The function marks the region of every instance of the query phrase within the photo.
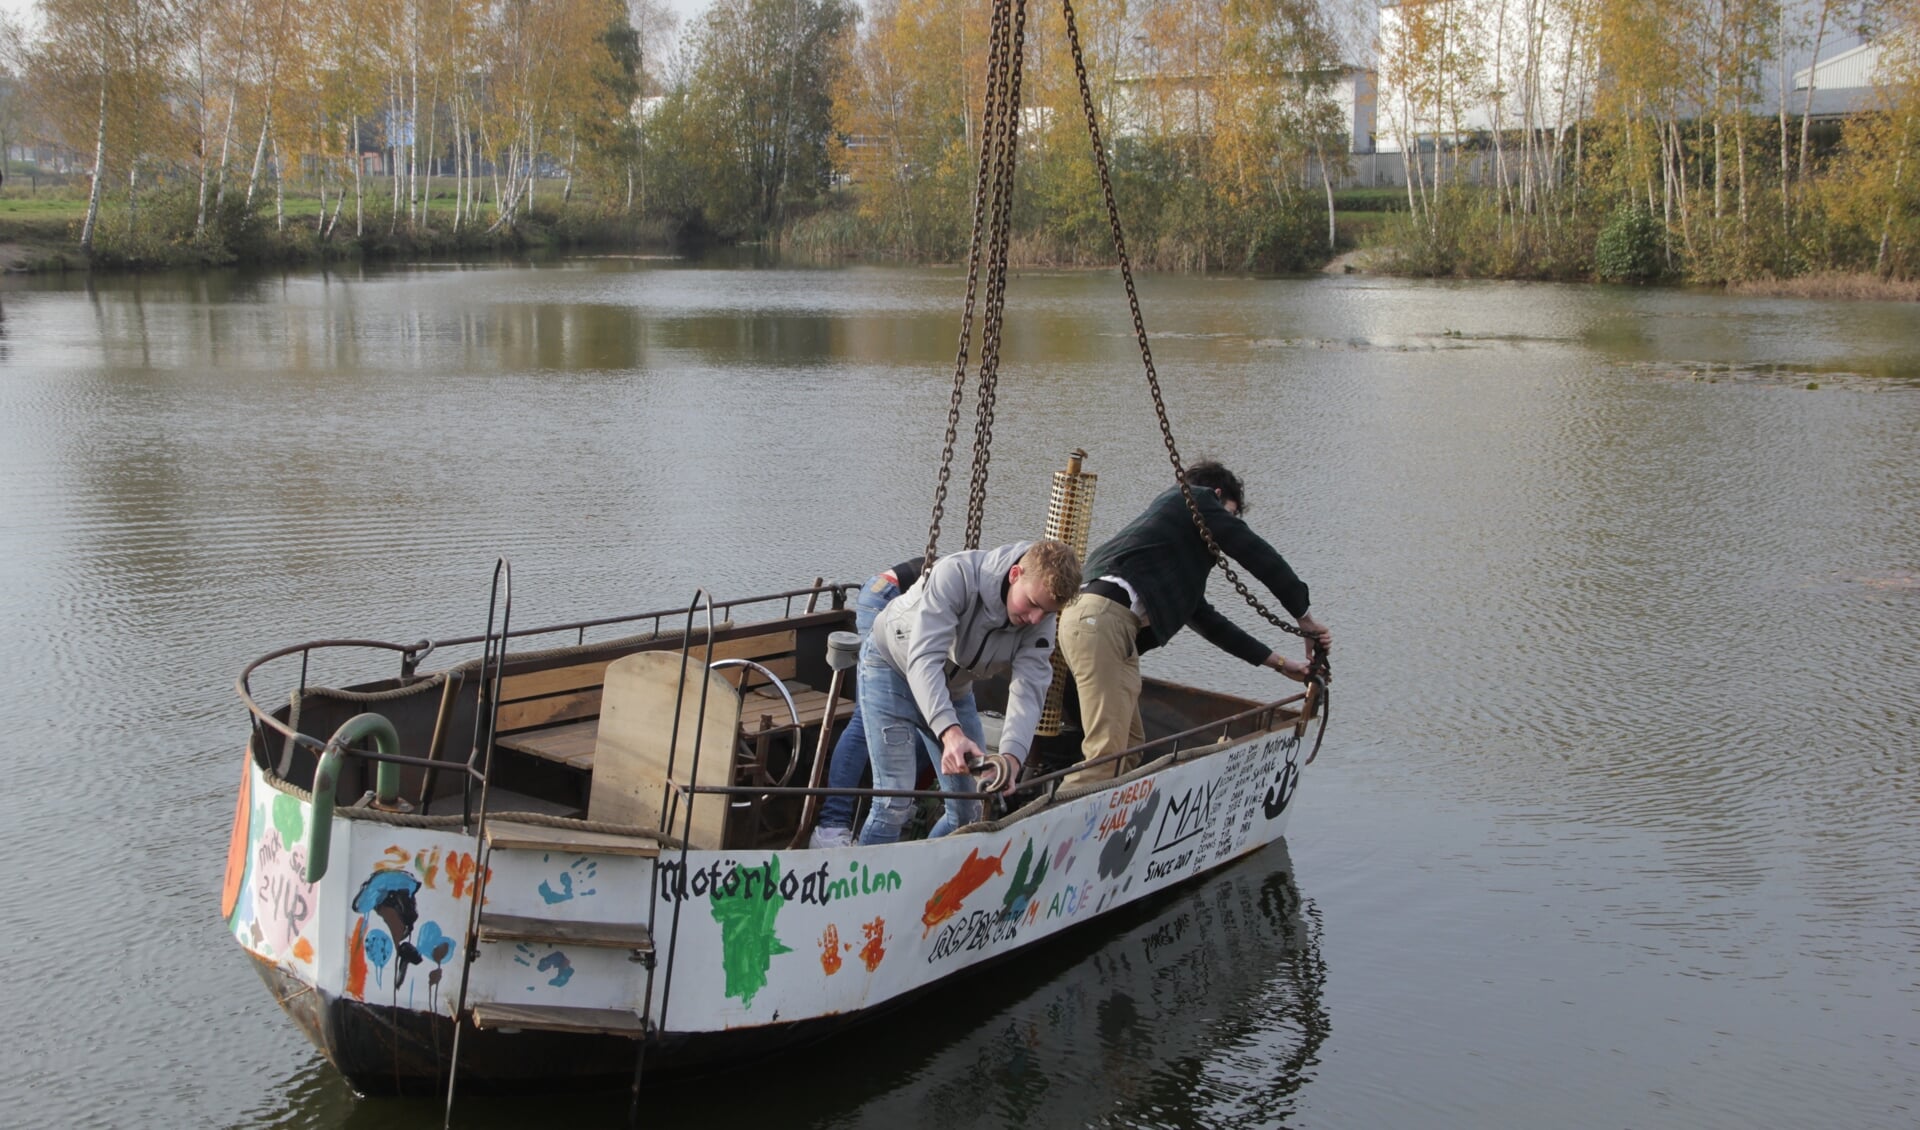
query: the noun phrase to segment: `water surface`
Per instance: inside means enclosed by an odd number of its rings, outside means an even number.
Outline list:
[[[1287,846],[824,1048],[659,1096],[662,1123],[789,1124],[1484,1126],[1912,1126],[1920,1099],[1920,892],[1912,878],[1920,827],[1920,321],[1913,308],[1588,287],[1154,277],[1141,293],[1182,451],[1223,457],[1247,477],[1252,519],[1291,558],[1338,638],[1334,728],[1302,794]],[[520,624],[683,604],[698,584],[730,597],[867,574],[923,543],[964,278],[940,270],[751,270],[605,258],[538,267],[450,265],[360,272],[8,281],[0,288],[0,711],[10,774],[0,794],[0,1106],[15,1125],[434,1126],[433,1105],[356,1100],[280,1012],[217,921],[217,891],[245,729],[231,679],[251,656],[314,636],[414,638],[479,632],[493,557],[512,557]],[[1100,477],[1094,537],[1111,533],[1164,484],[1167,468],[1117,281],[1108,274],[1025,274],[1013,281],[987,528],[990,542],[1028,535],[1042,523],[1046,475],[1079,445]],[[462,1125],[619,1124],[619,1097],[465,1106]],[[1147,669],[1245,694],[1274,690],[1272,680],[1183,635]]]

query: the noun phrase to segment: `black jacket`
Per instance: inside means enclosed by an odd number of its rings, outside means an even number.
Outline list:
[[[1178,486],[1159,495],[1138,517],[1090,554],[1083,571],[1086,578],[1120,576],[1139,594],[1150,622],[1139,633],[1138,645],[1142,651],[1162,645],[1188,623],[1212,644],[1252,664],[1261,664],[1273,649],[1228,620],[1204,599],[1208,574],[1215,563],[1193,522]],[[1223,505],[1212,491],[1195,487],[1191,494],[1221,550],[1274,594],[1289,613],[1299,618],[1309,609],[1309,590],[1279,553]]]

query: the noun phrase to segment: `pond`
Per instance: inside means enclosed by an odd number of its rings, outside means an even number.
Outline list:
[[[1287,842],[1173,896],[819,1048],[656,1095],[660,1123],[780,1124],[1500,1126],[1910,1126],[1920,1097],[1920,887],[1911,878],[1920,811],[1920,321],[1911,305],[1749,299],[1671,291],[1334,277],[1296,280],[1143,278],[1142,300],[1181,453],[1220,457],[1247,478],[1251,521],[1290,558],[1336,636],[1333,726],[1303,785]],[[218,921],[218,894],[245,723],[231,680],[250,657],[311,637],[445,637],[481,631],[494,557],[513,559],[517,624],[682,605],[700,584],[728,597],[866,576],[925,542],[965,278],[939,269],[788,269],[603,257],[560,262],[0,281],[0,715],[11,771],[0,797],[1,1108],[14,1125],[438,1126],[438,1104],[357,1100],[274,1004]],[[986,532],[989,545],[1039,530],[1049,474],[1078,446],[1099,478],[1094,539],[1116,531],[1170,476],[1116,276],[1028,271],[1012,279]],[[465,1104],[459,1125],[619,1124],[619,1095]],[[1253,695],[1277,683],[1187,634],[1147,658],[1147,672]],[[1250,628],[1256,622],[1216,580],[1212,600]]]

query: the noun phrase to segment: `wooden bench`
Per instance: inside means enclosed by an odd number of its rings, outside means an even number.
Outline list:
[[[599,721],[597,717],[536,730],[500,735],[498,746],[590,773],[592,769]],[[741,740],[750,742],[760,734],[787,730],[792,724],[785,702],[771,686],[750,689],[744,701],[739,729]],[[827,694],[818,690],[801,690],[792,694],[802,727],[815,727],[824,719]],[[849,721],[858,706],[850,697],[843,697],[835,709],[834,725]]]
[[[496,742],[498,747],[591,773],[607,668],[611,659],[503,677]],[[745,679],[749,688],[741,713],[741,738],[791,726],[785,702],[756,668],[722,667],[716,674],[737,689]],[[783,680],[790,680],[796,671],[795,630],[784,630],[715,641],[712,659],[751,659]],[[803,689],[793,693],[803,726],[819,725],[825,713],[825,692]],[[690,667],[698,667],[706,657],[705,643],[696,641],[690,655]],[[835,713],[836,723],[850,719],[855,705],[845,698]]]

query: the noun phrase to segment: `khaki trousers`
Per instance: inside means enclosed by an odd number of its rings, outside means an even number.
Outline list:
[[[1073,674],[1078,691],[1083,731],[1083,760],[1090,760],[1142,743],[1146,739],[1139,709],[1141,679],[1136,639],[1141,622],[1127,606],[1096,594],[1080,593],[1058,614],[1058,649]],[[1108,780],[1138,767],[1138,755],[1087,770],[1082,779]]]

